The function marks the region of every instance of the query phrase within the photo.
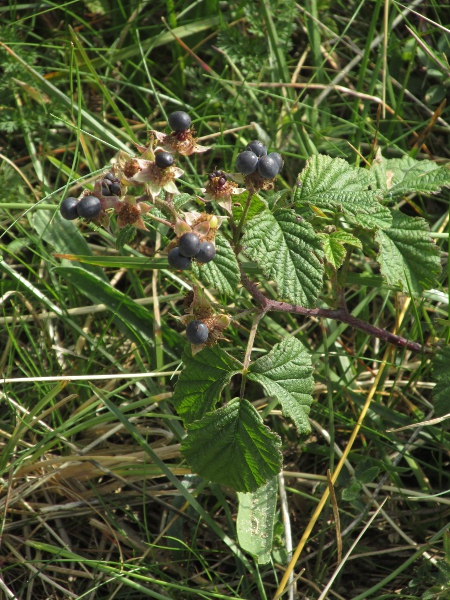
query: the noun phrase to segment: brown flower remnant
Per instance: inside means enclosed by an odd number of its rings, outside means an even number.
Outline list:
[[[118,215],[117,224],[118,228],[122,228],[129,224],[139,229],[148,230],[142,218],[152,207],[144,202],[137,202],[134,196],[125,196],[124,200],[120,202],[116,205],[115,210]]]
[[[234,195],[240,194],[246,191],[245,188],[238,188],[237,184],[229,180],[227,175],[222,171],[214,171],[208,175],[208,182],[205,188],[200,188],[205,195],[205,200],[214,200],[231,215],[231,196]]]
[[[155,151],[160,148],[170,152],[177,152],[182,155],[189,156],[195,153],[202,153],[207,151],[211,148],[197,144],[196,131],[191,127],[190,129],[176,132],[175,131],[168,134],[154,130],[149,131],[150,135],[154,137],[160,145],[159,148],[155,148]]]

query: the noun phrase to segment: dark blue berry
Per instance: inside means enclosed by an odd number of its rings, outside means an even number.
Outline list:
[[[283,166],[283,162],[284,162],[282,157],[279,153],[273,152],[275,153],[271,153],[267,156],[273,158],[277,163],[279,166],[279,171],[277,172],[280,172]]]
[[[116,182],[118,181],[117,176],[116,178],[112,172],[108,172],[103,178],[111,181]]]
[[[191,125],[191,119],[187,113],[183,111],[176,111],[169,115],[168,120],[169,125],[174,132],[183,131],[189,129]]]
[[[202,242],[199,249],[195,256],[196,260],[201,263],[207,263],[211,261],[215,258],[216,252],[215,246],[209,242]]]
[[[178,247],[172,249],[168,254],[168,261],[170,266],[175,269],[180,270],[185,270],[190,268],[191,264],[191,258],[186,257],[181,254]]]
[[[249,175],[255,171],[258,163],[258,156],[253,152],[248,150],[241,153],[237,156],[236,163],[236,170],[244,175]]]
[[[110,192],[112,196],[121,196],[121,188],[119,183],[114,182],[109,185]]]
[[[267,148],[262,142],[258,140],[254,140],[247,145],[246,150],[248,151],[252,151],[258,158],[267,155]]]
[[[268,156],[264,156],[259,159],[258,166],[258,171],[262,178],[271,179],[275,178],[279,171],[279,162],[272,157]]]
[[[155,163],[159,168],[164,169],[169,167],[173,165],[174,161],[174,158],[172,154],[168,152],[163,151],[156,153],[155,159]]]
[[[101,204],[100,200],[95,196],[89,195],[82,198],[77,205],[78,215],[82,218],[90,220],[90,219],[94,219],[99,216],[101,209]]]
[[[188,257],[192,257],[196,256],[201,246],[200,238],[194,233],[189,232],[184,234],[180,237],[178,247],[181,255]]]
[[[67,220],[73,220],[79,217],[77,209],[78,199],[73,197],[67,197],[61,202],[60,207],[60,213],[63,218]]]
[[[104,196],[109,196],[111,195],[110,191],[110,187],[105,183],[107,182],[103,182],[101,188],[101,194]]]
[[[186,328],[186,336],[189,342],[196,345],[204,343],[208,339],[209,331],[207,325],[203,322],[199,320],[194,320],[189,323]]]

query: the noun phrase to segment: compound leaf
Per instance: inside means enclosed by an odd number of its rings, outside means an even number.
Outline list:
[[[338,269],[343,263],[346,253],[345,244],[360,248],[362,248],[362,244],[360,240],[351,234],[343,230],[339,230],[329,234],[319,234],[319,235],[323,242],[323,248],[326,259],[335,269]]]
[[[301,342],[295,338],[289,337],[274,346],[268,354],[258,359],[250,365],[248,378],[261,384],[268,395],[276,397],[281,404],[284,414],[293,420],[299,432],[307,435],[310,431],[308,416],[313,399],[311,395],[314,389],[314,381],[312,375],[313,370],[310,356]]]
[[[377,187],[383,191],[384,197],[394,199],[402,195],[413,193],[435,194],[441,191],[442,187],[450,187],[450,169],[446,166],[439,166],[435,163],[431,161],[419,161],[407,156],[400,158],[386,159],[383,157],[377,157],[371,169],[374,175]]]
[[[184,368],[176,384],[172,401],[178,413],[186,424],[202,418],[206,413],[212,411],[219,400],[222,390],[229,382],[234,374],[240,371],[240,363],[217,346],[206,348],[192,356],[189,346],[185,350],[182,357]]]
[[[307,307],[313,307],[322,288],[323,269],[321,241],[315,233],[311,225],[303,220],[291,210],[281,209],[272,214],[269,210],[263,211],[248,223],[242,241],[244,252],[253,260],[259,264],[267,278],[272,279],[277,283],[280,298]]]
[[[391,228],[385,231],[379,230],[376,235],[376,239],[380,246],[378,260],[381,266],[381,271],[389,285],[400,285],[404,292],[410,291],[420,294],[424,290],[437,286],[441,269],[440,260],[440,251],[431,238],[429,232],[428,225],[424,219],[417,217],[410,217],[396,210],[393,214],[393,222]]]
[[[265,426],[257,410],[246,400],[234,399],[226,406],[204,415],[202,419],[191,424],[188,428],[188,435],[181,445],[181,450],[194,472],[211,481],[233,487],[236,491],[249,492],[254,491],[272,477],[278,474],[281,468],[282,461],[280,437]]]
[[[237,287],[240,281],[240,270],[234,253],[228,241],[219,233],[216,237],[215,243],[216,247],[216,255],[213,261],[206,264],[200,264],[193,262],[192,269],[197,277],[206,285],[214,288],[220,293],[231,295],[235,293]]]
[[[258,564],[265,564],[269,562],[271,555],[278,487],[277,482],[277,478],[273,477],[258,489],[254,492],[246,493],[238,492],[239,507],[237,518],[237,532],[239,543],[242,549],[248,552],[257,558]]]
[[[433,396],[435,403],[435,408],[436,416],[442,416],[450,413],[450,346],[447,346],[437,353],[433,360],[433,367],[434,377],[437,382],[433,392]]]
[[[299,206],[307,204],[332,213],[341,212],[356,224],[367,229],[378,228],[385,229],[389,228],[392,219],[389,209],[383,206],[379,200],[381,194],[379,190],[373,189],[375,182],[374,176],[369,170],[352,166],[342,159],[318,154],[308,159],[305,167],[299,176],[294,194],[294,203]]]

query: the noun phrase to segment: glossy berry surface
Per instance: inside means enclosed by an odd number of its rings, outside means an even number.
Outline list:
[[[163,152],[158,152],[155,157],[155,162],[156,166],[162,169],[168,168],[168,167],[172,166],[174,162],[174,158],[172,154],[168,152],[162,151]]]
[[[60,209],[60,213],[63,218],[67,220],[73,220],[79,217],[77,210],[78,199],[73,197],[67,197],[61,202]]]
[[[104,176],[104,180],[105,179],[112,181],[118,181],[118,180],[111,171]]]
[[[246,150],[248,151],[252,151],[258,158],[267,155],[267,148],[262,142],[258,140],[254,140],[247,145]]]
[[[209,335],[209,331],[205,323],[199,320],[194,320],[189,323],[186,328],[186,336],[189,342],[193,344],[200,344],[205,343]]]
[[[202,242],[199,249],[195,256],[196,260],[201,263],[207,263],[211,261],[215,258],[216,252],[215,246],[209,242]]]
[[[183,111],[175,111],[169,115],[168,120],[169,125],[173,131],[183,131],[189,129],[191,125],[191,119],[187,113]]]
[[[271,153],[267,156],[273,158],[277,163],[279,166],[279,171],[277,172],[280,172],[282,168],[284,162],[282,157],[279,153],[273,152],[275,153]]]
[[[181,254],[178,247],[171,250],[168,254],[168,261],[170,266],[175,269],[180,270],[185,270],[190,268],[191,264],[191,258],[186,257]]]
[[[107,182],[103,182],[101,188],[101,194],[104,196],[110,196],[111,194],[109,185],[107,185]]]
[[[275,178],[279,171],[279,162],[272,157],[268,156],[264,156],[259,160],[258,165],[258,171],[262,178],[271,179]]]
[[[249,175],[255,171],[258,163],[258,158],[256,154],[252,151],[246,150],[238,155],[236,159],[236,168],[238,172],[244,175]]]
[[[101,204],[99,198],[90,195],[82,198],[79,202],[77,206],[78,214],[81,218],[88,219],[93,219],[99,216],[101,209]]]
[[[189,232],[182,235],[179,241],[178,247],[180,252],[183,256],[190,257],[196,256],[201,246],[200,238],[194,233]]]

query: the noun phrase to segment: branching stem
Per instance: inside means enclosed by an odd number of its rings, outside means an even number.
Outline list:
[[[335,320],[343,322],[369,335],[374,336],[386,342],[402,348],[405,348],[413,352],[422,353],[430,353],[431,349],[416,342],[412,342],[401,336],[370,324],[350,314],[346,308],[331,309],[313,308],[306,308],[296,305],[277,301],[267,298],[245,274],[241,271],[241,279],[244,286],[258,303],[262,306],[262,311],[261,316],[269,311],[284,312],[312,317],[321,317]]]

